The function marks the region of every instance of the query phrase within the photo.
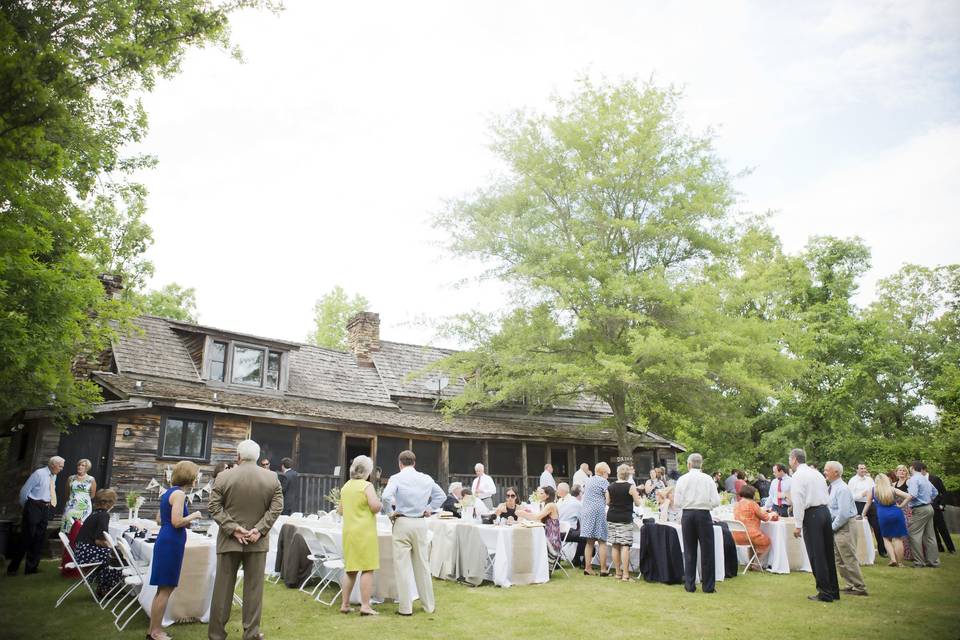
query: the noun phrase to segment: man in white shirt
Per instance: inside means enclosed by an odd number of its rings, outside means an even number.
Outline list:
[[[24,575],[34,574],[39,571],[39,562],[43,555],[48,520],[57,503],[56,488],[55,484],[57,475],[62,469],[65,461],[62,457],[54,456],[49,459],[47,466],[36,469],[29,477],[22,487],[19,496],[19,502],[23,508],[20,535],[20,539],[13,550],[7,570],[7,575],[16,576],[21,562],[26,555]]]
[[[475,477],[471,485],[471,490],[473,495],[486,506],[488,510],[493,508],[492,497],[496,492],[496,487],[494,481],[490,476],[485,474],[485,469],[482,463],[475,464]]]
[[[696,563],[699,549],[701,563],[700,570],[703,593],[713,593],[715,589],[715,555],[713,523],[710,510],[720,505],[719,494],[715,483],[712,478],[702,472],[703,457],[698,453],[691,453],[687,459],[688,472],[679,478],[674,489],[674,501],[677,507],[682,508],[681,530],[683,538],[684,572],[685,591],[696,592]]]
[[[806,455],[803,449],[796,448],[791,451],[789,462],[791,468],[794,472],[791,485],[791,498],[795,523],[794,537],[802,536],[815,579],[818,594],[809,596],[808,599],[829,602],[839,600],[839,586],[836,566],[834,562],[834,540],[831,515],[828,506],[830,499],[825,478],[818,470],[806,464]]]
[[[788,517],[790,507],[789,500],[791,479],[787,472],[786,466],[778,463],[772,467],[774,477],[771,483],[768,496],[764,506],[775,512],[781,517]]]
[[[553,476],[553,464],[547,463],[540,477],[539,484],[540,487],[544,487],[549,486],[556,489],[556,482]]]
[[[569,543],[577,544],[577,549],[572,560],[573,565],[579,567],[583,566],[583,558],[586,540],[580,538],[580,519],[582,504],[582,488],[578,485],[574,484],[569,493],[563,501],[558,503],[559,520],[561,524],[567,523],[570,528],[567,539]],[[565,487],[567,483],[559,483],[558,488],[558,493],[561,487]]]
[[[587,480],[592,475],[590,471],[588,463],[581,463],[580,467],[575,473],[572,479],[572,484],[584,487]]]
[[[407,449],[399,455],[399,472],[391,476],[381,496],[393,504],[394,511],[391,517],[393,521],[392,542],[395,581],[398,593],[398,615],[411,616],[413,599],[408,578],[413,574],[420,602],[426,612],[431,613],[436,609],[429,565],[427,524],[423,517],[440,508],[445,498],[445,494],[429,475],[419,472],[415,469],[416,455]]]
[[[858,515],[862,514],[868,499],[875,485],[874,479],[870,476],[867,466],[863,463],[858,463],[856,474],[852,476],[848,482],[848,486],[853,496]],[[867,518],[876,539],[876,548],[882,556],[886,557],[885,547],[882,541],[882,537],[879,530],[879,524],[876,517],[876,509],[872,509],[868,511]]]

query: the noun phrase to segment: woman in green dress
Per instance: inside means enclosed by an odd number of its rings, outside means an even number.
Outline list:
[[[82,523],[92,512],[92,498],[96,493],[97,489],[96,480],[87,473],[93,464],[87,459],[80,459],[77,465],[77,474],[69,477],[68,484],[70,495],[64,509],[62,526],[61,530],[69,535],[74,522],[78,521]]]
[[[361,602],[360,615],[379,615],[371,607],[370,601],[373,585],[373,572],[379,568],[379,554],[376,517],[381,508],[381,502],[368,479],[373,469],[373,461],[367,456],[358,456],[352,462],[350,469],[350,479],[341,490],[338,511],[343,517],[342,543],[346,577],[342,589],[341,613],[351,613],[350,595],[358,576],[360,581]]]

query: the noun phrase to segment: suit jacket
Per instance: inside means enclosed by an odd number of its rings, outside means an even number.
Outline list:
[[[939,477],[929,473],[928,478],[932,485],[937,489],[938,493],[937,497],[932,502],[935,509],[940,511],[944,511],[944,497],[946,493],[945,487],[942,481]]]
[[[291,513],[299,510],[297,502],[298,500],[298,472],[293,469],[288,469],[287,471],[279,475],[284,501],[284,513]]]
[[[284,507],[282,490],[276,473],[259,467],[255,462],[246,461],[219,474],[215,482],[209,503],[209,513],[219,526],[217,553],[234,552],[267,552],[269,547],[268,533]],[[261,537],[256,543],[242,545],[232,537],[238,526],[250,530],[255,528],[260,531]]]

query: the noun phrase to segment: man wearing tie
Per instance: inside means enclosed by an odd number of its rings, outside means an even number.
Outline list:
[[[492,497],[496,492],[496,487],[494,482],[490,476],[485,474],[485,469],[482,463],[475,464],[475,472],[476,476],[472,484],[472,493],[476,498],[484,503],[488,509],[493,509]]]
[[[788,517],[790,508],[789,499],[791,484],[791,478],[787,475],[785,466],[777,462],[773,467],[774,478],[770,487],[766,505],[771,511],[775,512],[781,517]]]
[[[416,456],[412,451],[406,450],[399,454],[399,472],[391,476],[382,495],[383,499],[392,503],[394,508],[391,518],[393,522],[392,543],[395,579],[398,593],[398,615],[411,616],[413,599],[409,586],[409,576],[413,574],[420,602],[427,613],[434,613],[435,605],[428,555],[428,527],[423,518],[442,506],[445,496],[442,490],[429,475],[419,472],[415,468]]]
[[[21,560],[26,554],[25,575],[37,573],[45,542],[47,525],[51,511],[57,505],[56,488],[56,477],[64,465],[64,459],[58,456],[54,456],[49,459],[48,465],[33,472],[21,489],[19,496],[19,501],[23,509],[19,543],[12,556],[6,573],[10,576],[17,574]]]
[[[791,450],[789,462],[794,472],[791,484],[791,499],[795,522],[794,536],[798,538],[802,536],[815,579],[818,594],[809,596],[808,599],[829,602],[839,600],[840,594],[836,566],[834,562],[834,539],[831,514],[828,506],[830,499],[825,478],[818,470],[807,465],[805,451],[799,448]]]

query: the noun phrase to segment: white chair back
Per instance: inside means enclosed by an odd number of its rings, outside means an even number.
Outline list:
[[[303,518],[303,515],[305,515],[301,512],[293,512],[290,517],[293,518]]]
[[[319,515],[315,513],[312,513],[306,516],[307,521],[308,520],[319,520]]]
[[[744,523],[735,519],[723,519],[732,535],[735,531],[743,533],[747,540],[747,544],[743,544],[736,541],[736,537],[734,537],[734,541],[737,548],[749,549],[748,559],[744,569],[744,574],[748,571],[754,560],[762,573],[764,569]]]

